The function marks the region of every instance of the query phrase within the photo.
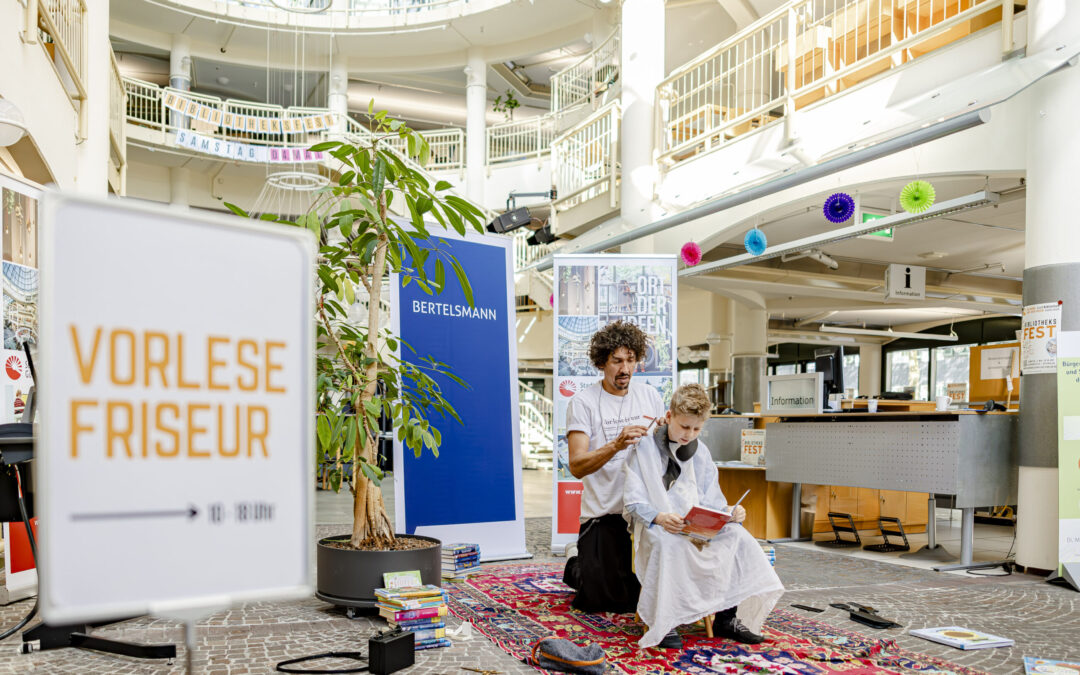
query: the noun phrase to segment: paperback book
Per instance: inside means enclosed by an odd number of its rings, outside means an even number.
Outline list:
[[[438,639],[416,643],[414,647],[415,651],[452,646],[451,645],[451,641],[447,638],[438,638]]]
[[[1080,672],[1080,661],[1069,661],[1031,657],[1024,657],[1025,675],[1075,675]]]
[[[684,517],[685,526],[682,534],[698,540],[708,540],[715,536],[731,519],[731,514],[720,511],[716,511],[699,506],[694,506]]]
[[[393,607],[379,604],[379,612],[381,617],[394,621],[405,621],[417,619],[422,619],[447,616],[448,610],[445,604],[435,607],[412,610],[399,610]]]
[[[956,648],[966,650],[1013,646],[1014,640],[957,626],[940,627],[910,630],[911,635]]]

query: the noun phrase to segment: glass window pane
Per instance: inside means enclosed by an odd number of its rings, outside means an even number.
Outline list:
[[[938,347],[934,349],[935,369],[934,397],[947,395],[947,385],[959,383],[969,384],[969,361],[970,345],[957,345],[959,346]]]
[[[843,368],[845,389],[853,389],[856,397],[859,395],[858,384],[859,386],[859,354],[845,354],[843,358]]]
[[[889,352],[886,356],[886,374],[887,378],[886,391],[910,391],[916,400],[928,400],[929,362],[929,348],[918,349]]]
[[[805,368],[804,371],[806,373],[812,373],[816,372],[816,361],[809,361],[804,363]]]
[[[779,364],[775,366],[777,375],[792,375],[797,373],[797,364]]]

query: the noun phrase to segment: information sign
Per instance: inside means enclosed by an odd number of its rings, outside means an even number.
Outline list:
[[[765,388],[765,403],[762,407],[762,414],[792,413],[799,414],[821,414],[823,410],[823,373],[807,373],[802,374],[766,377]]]
[[[868,239],[880,241],[892,241],[894,238],[894,228],[888,228],[868,233],[859,237],[863,239]],[[885,215],[866,213],[862,213],[860,222],[865,223],[885,218]]]
[[[255,599],[301,597],[309,593],[313,483],[313,280],[314,240],[306,230],[243,220],[48,194],[43,201],[41,316],[38,368],[40,399],[36,506],[41,522],[40,600],[44,620],[56,624],[219,606]]]

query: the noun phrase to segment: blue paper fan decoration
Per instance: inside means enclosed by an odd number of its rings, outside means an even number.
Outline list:
[[[824,203],[823,211],[826,218],[833,223],[842,223],[848,220],[854,215],[855,205],[853,198],[848,194],[840,192],[831,195]]]
[[[755,227],[747,232],[744,239],[744,245],[748,253],[757,256],[762,254],[767,247],[767,240],[765,234],[759,228]]]

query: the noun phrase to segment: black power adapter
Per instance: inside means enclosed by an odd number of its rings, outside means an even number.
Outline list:
[[[370,638],[368,644],[368,656],[369,672],[373,675],[387,675],[415,664],[415,633],[396,629],[381,632]]]

